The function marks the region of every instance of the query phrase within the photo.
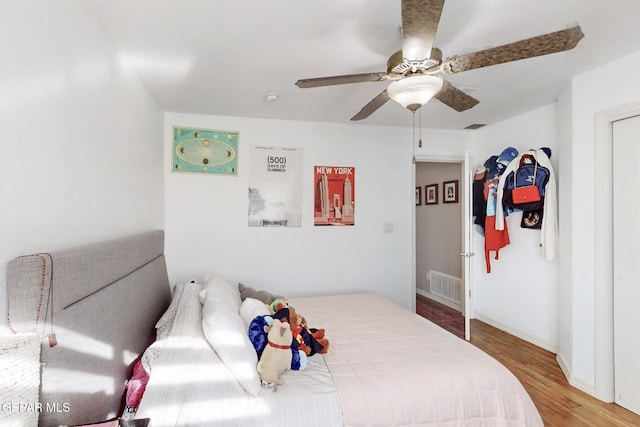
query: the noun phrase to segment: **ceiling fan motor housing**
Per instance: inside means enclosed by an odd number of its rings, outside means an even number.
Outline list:
[[[439,67],[442,62],[442,52],[437,48],[432,48],[430,57],[420,60],[410,61],[403,57],[403,54],[401,50],[394,53],[387,61],[387,72],[401,74],[410,73],[414,73],[419,71],[424,72],[434,73],[439,71]]]

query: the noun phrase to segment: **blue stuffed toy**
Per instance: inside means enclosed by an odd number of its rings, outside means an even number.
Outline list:
[[[257,353],[259,359],[267,343],[267,333],[266,329],[273,323],[273,317],[269,315],[255,317],[249,326],[248,333],[249,338]],[[302,370],[306,368],[307,364],[307,355],[301,350],[297,350],[297,342],[294,340],[291,347],[292,355],[291,370]]]

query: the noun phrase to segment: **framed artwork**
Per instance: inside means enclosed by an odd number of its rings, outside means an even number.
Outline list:
[[[416,187],[415,192],[415,205],[418,206],[422,205],[422,188],[420,187]]]
[[[238,144],[239,132],[191,128],[173,126],[172,162],[172,172],[216,174],[231,176],[237,176],[238,160]]]
[[[451,181],[447,181],[443,182],[443,203],[458,203],[458,180]]]
[[[438,204],[438,184],[433,184],[425,186],[425,205],[436,204]]]
[[[353,226],[355,223],[355,168],[348,166],[314,166],[314,226],[336,225],[341,226]]]
[[[303,148],[290,147],[256,146],[249,145],[249,151],[250,155],[249,164],[250,169],[248,195],[249,196],[248,227],[302,227],[303,163]]]

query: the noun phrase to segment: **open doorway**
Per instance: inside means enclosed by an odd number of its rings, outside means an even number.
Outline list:
[[[415,252],[417,304],[425,304],[433,315],[430,320],[446,329],[451,328],[461,328],[464,332],[464,310],[465,306],[464,289],[464,259],[460,256],[464,251],[464,162],[457,161],[417,161],[415,171],[416,199],[415,224]]]

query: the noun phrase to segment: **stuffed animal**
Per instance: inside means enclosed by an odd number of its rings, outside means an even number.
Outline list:
[[[239,290],[241,300],[243,301],[247,298],[251,298],[256,299],[261,301],[267,305],[271,304],[275,300],[280,299],[284,299],[284,297],[280,295],[274,294],[268,291],[262,290],[256,290],[241,283],[238,283],[238,292]]]
[[[279,319],[286,319],[291,326],[294,345],[297,349],[303,351],[307,356],[311,356],[316,353],[324,354],[328,352],[329,346],[329,340],[324,337],[325,333],[324,329],[309,328],[305,318],[297,313],[293,307],[289,305],[284,306],[274,301],[277,306],[271,308],[281,307],[274,313],[273,317]]]
[[[294,342],[294,347],[302,351],[308,356],[318,353],[323,354],[327,353],[329,348],[329,340],[325,337],[325,333],[324,329],[309,328],[305,318],[297,313],[294,307],[290,305],[288,299],[283,297],[274,299],[268,306],[269,310],[273,315],[274,318],[285,319],[290,323]]]
[[[263,316],[256,316],[249,325],[248,334],[250,340],[254,347],[259,359],[267,345],[267,333],[273,321],[273,317],[269,315],[265,315]],[[305,352],[299,349],[296,341],[293,339],[290,346],[292,355],[290,370],[302,370],[306,368],[307,364],[307,356]]]
[[[267,303],[269,311],[273,314],[284,308],[286,308],[290,307],[288,300],[284,297],[280,297],[275,299],[274,299],[270,302],[272,303]]]
[[[291,349],[292,335],[290,326],[288,322],[277,319],[273,319],[273,323],[269,328],[267,335],[268,340],[267,345],[264,349],[258,363],[257,368],[258,373],[263,383],[281,385],[283,380],[279,377],[282,373],[290,368],[292,356]]]

